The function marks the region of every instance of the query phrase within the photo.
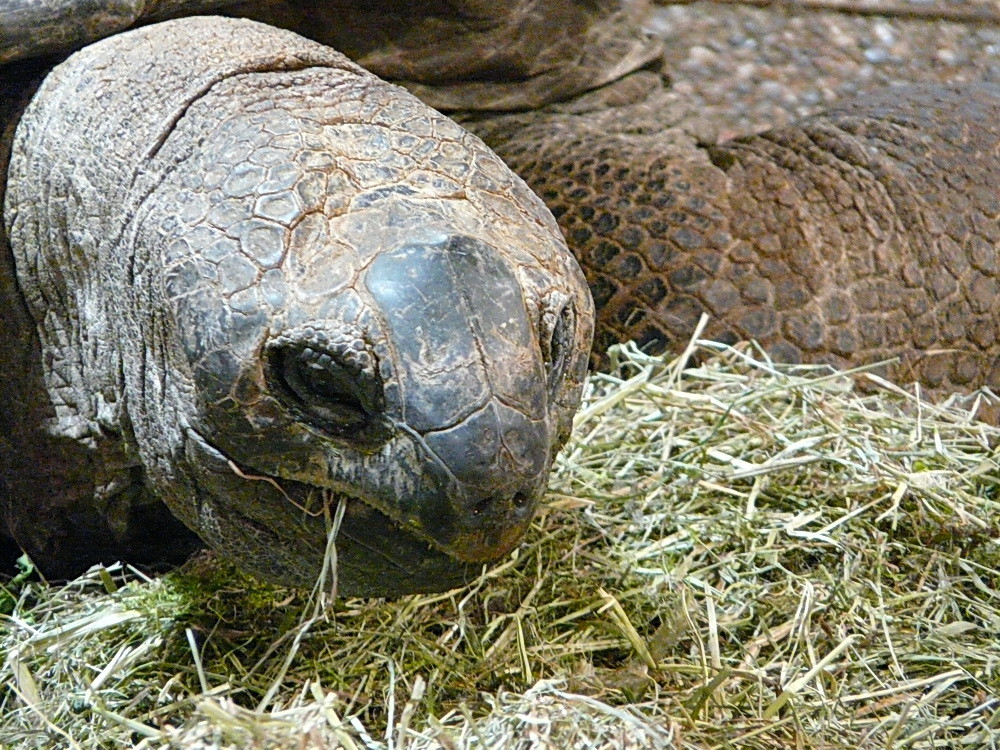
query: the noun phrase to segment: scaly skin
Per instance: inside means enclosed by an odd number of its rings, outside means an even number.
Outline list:
[[[844,368],[899,357],[887,375],[902,382],[920,381],[933,395],[1000,385],[1000,314],[994,304],[1000,279],[997,257],[1000,169],[1000,88],[991,85],[917,86],[870,95],[793,126],[706,147],[682,130],[664,126],[677,119],[676,106],[649,74],[638,73],[604,91],[542,111],[466,122],[549,204],[589,280],[598,310],[595,358],[616,341],[631,339],[655,349],[684,347],[703,311],[712,317],[705,335],[726,341],[757,339],[777,360],[825,362]]]
[[[7,295],[16,282],[24,296],[2,325],[38,336],[4,368],[19,375],[2,465],[7,526],[45,572],[61,576],[161,535],[145,523],[161,502],[208,543],[267,579],[309,586],[321,572],[331,519],[342,502],[347,508],[336,542],[341,593],[382,596],[455,586],[510,549],[525,531],[578,402],[592,329],[592,305],[581,274],[542,203],[480,142],[400,89],[382,83],[328,48],[250,21],[194,17],[121,34],[85,49],[51,72],[26,109],[13,136],[6,194],[6,230],[18,277],[4,281]]]
[[[382,78],[404,82],[424,101],[439,109],[526,109],[571,96],[614,80],[657,57],[660,45],[641,30],[639,23],[645,11],[644,3],[583,0],[510,0],[501,4],[490,0],[378,0],[85,0],[0,0],[0,64],[27,57],[67,51],[134,26],[180,16],[214,12],[249,18],[294,31],[333,47]]]

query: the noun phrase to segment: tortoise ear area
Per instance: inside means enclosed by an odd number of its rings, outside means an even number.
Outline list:
[[[550,405],[555,402],[573,358],[576,333],[576,311],[571,297],[561,294],[552,294],[544,301],[540,322],[540,346],[546,377],[546,388]]]

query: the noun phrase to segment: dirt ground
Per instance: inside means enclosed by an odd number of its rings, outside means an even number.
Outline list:
[[[844,98],[884,86],[907,83],[985,81],[1000,82],[1000,2],[984,0],[751,0],[745,4],[735,0],[702,1],[655,6],[647,20],[647,28],[665,41],[664,65],[676,91],[698,114],[700,132],[710,137],[724,138],[772,127],[820,110]]]

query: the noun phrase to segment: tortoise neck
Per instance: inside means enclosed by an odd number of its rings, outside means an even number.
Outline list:
[[[234,11],[293,30],[334,47],[382,78],[403,85],[429,105],[443,111],[521,111],[570,98],[624,76],[660,56],[661,44],[643,31],[642,22],[648,10],[648,0],[561,0],[557,2],[518,0],[500,4],[492,0],[457,0],[444,4],[430,0],[391,0],[374,4],[363,0],[307,1],[272,0],[264,3],[244,3]]]

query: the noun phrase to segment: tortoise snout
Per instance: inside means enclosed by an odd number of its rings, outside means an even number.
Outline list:
[[[485,532],[496,531],[505,526],[519,526],[531,520],[540,493],[537,478],[531,478],[520,487],[512,488],[495,489],[488,487],[461,487],[452,502],[456,506],[464,527]]]
[[[446,537],[449,550],[456,558],[470,562],[481,562],[496,559],[509,551],[523,534],[531,520],[547,476],[550,448],[550,438],[547,423],[541,420],[532,420],[516,410],[492,400],[483,408],[452,428],[424,435],[425,443],[445,475],[448,488],[447,517],[425,517],[425,528],[436,528],[441,536]]]
[[[469,492],[464,498],[461,517],[463,521],[449,547],[451,553],[455,558],[464,562],[482,563],[496,560],[511,550],[522,538],[534,515],[540,494],[537,488],[526,488],[518,491],[497,493]]]

